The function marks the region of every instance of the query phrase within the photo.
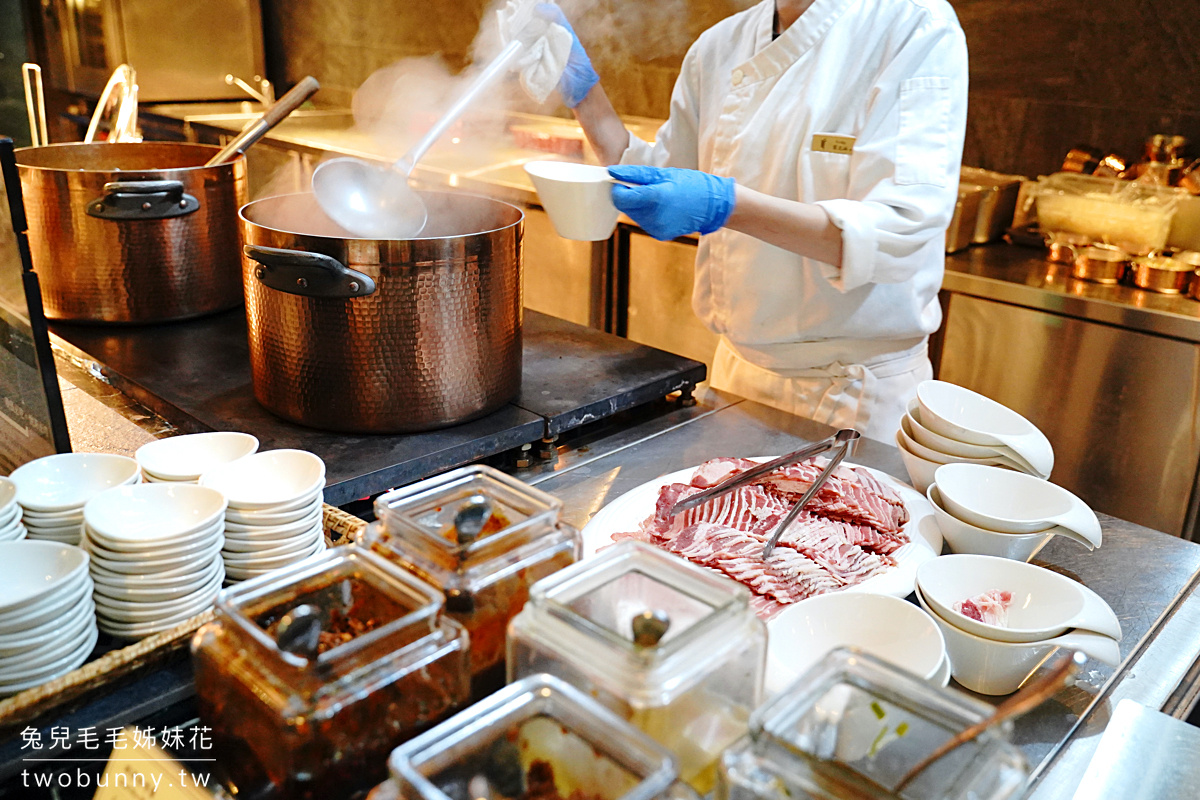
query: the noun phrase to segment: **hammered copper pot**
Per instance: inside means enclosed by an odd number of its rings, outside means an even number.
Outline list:
[[[422,192],[430,218],[420,238],[405,240],[358,240],[324,216],[311,194],[284,195],[251,202],[241,210],[245,246],[243,269],[253,385],[257,400],[277,416],[318,429],[358,433],[411,432],[449,426],[487,414],[514,398],[520,387],[522,346],[521,258],[524,214],[507,203],[467,194]]]
[[[212,146],[169,142],[126,143],[59,144],[16,150],[27,215],[33,264],[40,277],[45,313],[51,319],[82,322],[143,323],[185,319],[231,308],[242,302],[237,209],[247,200],[245,157],[213,167],[202,166],[220,149]]]

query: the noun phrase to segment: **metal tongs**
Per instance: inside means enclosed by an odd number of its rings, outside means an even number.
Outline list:
[[[823,486],[833,472],[842,462],[861,437],[860,433],[851,429],[843,429],[833,436],[834,443],[830,447],[839,449],[802,497],[792,508],[776,528],[765,544],[762,555],[764,560],[771,555],[780,536]]]
[[[776,470],[821,454],[836,448],[840,449],[802,498],[792,509],[772,535],[764,548],[763,559],[770,555],[781,533],[816,493],[849,452],[860,437],[859,433],[851,429],[842,429],[832,436],[737,474],[718,484],[681,500],[671,507],[667,515],[672,516],[699,505],[753,481],[764,475]]]

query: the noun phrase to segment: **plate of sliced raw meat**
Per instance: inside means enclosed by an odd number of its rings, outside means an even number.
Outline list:
[[[630,538],[643,540],[739,582],[752,591],[752,604],[762,619],[770,620],[797,602],[834,591],[857,591],[904,597],[913,591],[917,566],[936,556],[934,545],[922,533],[932,521],[933,509],[921,493],[881,472],[847,463],[842,464],[782,536],[769,559],[760,557],[767,538],[828,462],[819,457],[778,470],[673,517],[666,513],[675,503],[766,459],[717,458],[695,467],[668,474],[630,490],[601,509],[582,531],[585,558],[614,542]]]

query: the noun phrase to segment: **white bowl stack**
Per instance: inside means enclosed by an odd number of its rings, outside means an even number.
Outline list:
[[[1050,570],[1013,560],[979,555],[950,555],[928,561],[917,568],[916,595],[923,609],[931,616],[943,634],[954,678],[966,688],[988,695],[1010,694],[1034,674],[1058,649],[1075,650],[1115,667],[1121,658],[1118,642],[1123,634],[1118,619],[1106,602],[1087,587]],[[978,620],[955,608],[965,601],[993,591],[1012,593],[1003,624]]]
[[[217,431],[171,437],[154,441],[140,447],[135,453],[135,457],[142,469],[147,482],[170,482],[197,483],[203,474],[223,465],[256,452],[259,445],[258,439],[252,435],[238,432]]]
[[[84,505],[97,494],[113,487],[140,483],[141,471],[135,459],[113,454],[81,453],[67,453],[43,457],[27,463],[13,471],[10,477],[17,488],[17,501],[22,508],[22,523],[27,531],[29,539],[46,540],[75,545],[80,544]]]
[[[923,493],[931,482],[933,473],[940,465],[961,463],[1001,467],[1048,479],[1054,464],[1053,448],[1042,432],[1018,413],[982,395],[954,384],[930,380],[920,384],[896,435],[896,442],[913,485]]]
[[[0,542],[0,696],[6,696],[35,687],[71,671],[85,662],[95,646],[98,636],[92,597],[93,585],[88,572],[88,555],[78,547],[58,543],[25,540]]]
[[[323,517],[323,490],[325,483],[325,465],[319,457],[306,451],[285,449],[262,452],[247,456],[202,476],[199,484],[219,490],[229,501],[225,515],[225,543],[222,554],[229,583],[252,578],[304,559],[325,549]]]
[[[1030,475],[995,467],[972,464],[951,464],[938,467],[926,494],[934,510],[934,516],[946,542],[952,551],[1027,561],[1055,536],[1064,536],[1092,550],[1102,545],[1102,530],[1096,514],[1082,500],[1063,488]]]
[[[225,579],[222,556],[225,498],[216,490],[189,484],[145,484],[112,489],[94,497],[84,508],[84,547],[91,556],[90,573],[95,586],[94,595],[100,630],[123,639],[139,639],[171,628],[210,608]]]
[[[22,522],[22,509],[16,500],[17,486],[8,478],[0,477],[0,541],[14,541],[26,538],[27,532]]]

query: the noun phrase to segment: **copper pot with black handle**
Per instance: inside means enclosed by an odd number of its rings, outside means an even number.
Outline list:
[[[369,240],[355,238],[326,217],[311,194],[284,195],[255,201],[241,208],[244,248],[243,271],[253,385],[257,401],[280,417],[318,429],[362,433],[414,432],[458,424],[494,411],[515,397],[520,387],[522,343],[521,261],[524,214],[515,206],[488,198],[459,193],[421,192],[430,218],[419,239]]]
[[[214,166],[204,165],[220,148],[204,145],[169,142],[134,143],[72,143],[20,149],[16,153],[26,205],[32,262],[40,277],[46,315],[51,319],[82,322],[145,323],[186,319],[238,306],[242,301],[237,210],[247,199],[245,157]]]

